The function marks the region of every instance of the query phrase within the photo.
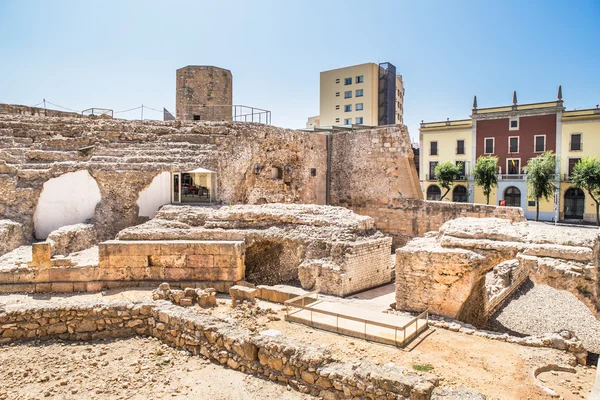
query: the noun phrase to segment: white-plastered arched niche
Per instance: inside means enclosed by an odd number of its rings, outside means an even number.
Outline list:
[[[96,206],[101,200],[101,194],[97,182],[86,169],[78,171],[66,173],[45,182],[34,213],[34,227],[36,239],[46,239],[51,232],[63,226],[86,222],[94,216]]]

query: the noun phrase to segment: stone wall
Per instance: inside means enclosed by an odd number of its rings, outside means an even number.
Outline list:
[[[9,252],[18,247],[23,243],[24,239],[23,230],[22,225],[13,221],[9,220],[0,220],[0,257],[4,254]]]
[[[245,265],[244,261],[245,247],[243,241],[193,241],[183,240],[161,241],[129,241],[113,240],[99,244],[99,280],[151,280],[158,281],[162,280],[173,281],[226,281],[235,282],[245,279]]]
[[[23,262],[0,267],[0,292],[15,291],[97,291],[107,287],[147,284],[158,281],[214,283],[225,290],[234,283],[244,279],[256,284],[274,284],[299,281],[304,288],[334,295],[344,296],[366,289],[388,283],[392,280],[390,259],[391,239],[376,231],[372,218],[358,215],[345,208],[331,206],[267,204],[205,207],[165,205],[153,220],[121,231],[115,240],[104,242],[95,247],[65,256],[56,253],[66,253],[65,249],[76,244],[70,240],[82,225],[60,230],[50,235],[49,241],[32,244],[32,262]]]
[[[190,309],[172,305],[164,301],[153,303],[106,302],[99,301],[82,304],[64,303],[54,306],[12,305],[0,310],[0,344],[11,343],[21,340],[60,338],[64,340],[91,340],[127,337],[136,335],[153,336],[173,347],[182,349],[233,369],[253,375],[261,375],[273,381],[289,385],[299,391],[328,399],[375,398],[424,400],[430,398],[439,381],[436,377],[430,374],[412,371],[394,364],[376,365],[368,361],[351,364],[333,358],[326,347],[313,344],[306,344],[280,336],[265,335],[254,333],[212,316],[197,313]]]
[[[522,209],[515,207],[502,207],[490,205],[442,202],[415,199],[402,198],[391,201],[387,204],[378,204],[371,201],[361,205],[354,205],[350,207],[356,213],[373,217],[377,228],[394,238],[394,247],[401,247],[413,238],[422,236],[427,232],[438,230],[444,223],[453,219],[466,217],[483,218],[500,218],[516,222],[525,221],[525,217]]]
[[[392,280],[390,259],[391,239],[376,231],[372,218],[358,215],[347,209],[339,207],[311,205],[266,204],[262,205],[240,205],[210,208],[182,206],[164,206],[152,221],[123,230],[118,235],[118,240],[243,240],[246,246],[246,279],[256,284],[277,284],[299,280],[303,288],[341,296],[345,296],[361,290],[388,283]]]
[[[568,290],[586,305],[597,317],[600,306],[600,236],[597,230],[593,230],[547,225],[542,228],[538,226],[532,227],[526,222],[515,222],[494,218],[460,218],[445,223],[437,233],[414,239],[405,246],[396,250],[396,300],[398,309],[420,311],[427,309],[434,313],[478,325],[484,324],[488,315],[485,281],[486,274],[497,265],[508,260],[518,260],[518,264],[534,282],[548,285],[561,290]],[[520,272],[519,280],[524,279]]]
[[[414,156],[409,135],[406,126],[398,126],[374,129],[356,132],[339,132],[332,135],[331,188],[331,204],[343,206],[353,209],[370,205],[375,206],[379,205],[386,206],[395,199],[402,198],[423,198],[414,162]]]
[[[308,133],[249,123],[210,123],[109,120],[104,119],[40,117],[0,114],[0,218],[7,218],[23,224],[25,238],[31,240],[34,232],[34,215],[45,182],[71,172],[86,170],[98,185],[101,199],[95,209],[92,219],[101,240],[112,239],[116,233],[125,228],[146,221],[148,217],[140,216],[138,201],[143,190],[151,185],[154,178],[163,172],[183,172],[202,167],[217,172],[218,201],[227,204],[269,202],[325,204],[327,160],[325,135]],[[272,167],[283,169],[286,165],[288,169],[281,179],[272,179]],[[87,222],[82,220],[65,223],[70,224]]]
[[[16,115],[37,116],[60,117],[82,117],[80,113],[54,110],[37,107],[33,107],[22,105],[6,104],[0,103],[0,114],[12,114]]]
[[[228,70],[211,66],[187,66],[176,70],[176,116],[178,120],[190,121],[195,119],[206,121],[231,121],[232,117],[232,73]]]
[[[40,117],[0,113],[0,218],[8,218],[23,224],[26,239],[32,239],[35,226],[33,218],[45,183],[68,173],[87,171],[100,193],[100,199],[91,218],[85,214],[85,220],[68,221],[64,224],[93,222],[101,240],[112,239],[118,231],[145,221],[157,211],[148,207],[160,207],[159,203],[143,198],[143,210],[140,210],[140,196],[158,177],[170,172],[185,172],[201,167],[217,172],[217,201],[223,204],[299,203],[312,204],[325,204],[329,177],[330,204],[348,207],[367,215],[388,207],[398,201],[422,196],[415,170],[409,135],[405,127],[399,126],[339,133],[330,136],[329,157],[327,139],[325,134],[297,131],[250,123],[166,121],[135,121],[93,118]],[[154,187],[151,193],[162,202],[169,201],[171,193],[157,193]],[[377,217],[379,229],[387,230],[390,225],[386,219]],[[281,172],[274,179],[273,170]],[[169,190],[161,183],[161,190]]]

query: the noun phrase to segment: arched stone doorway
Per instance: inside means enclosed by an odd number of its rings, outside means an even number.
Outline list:
[[[579,188],[572,187],[568,189],[565,193],[564,198],[564,219],[583,219],[585,207],[585,195],[583,191]]]
[[[457,185],[459,186],[454,187],[452,194],[452,201],[455,202],[468,202],[468,191],[466,187],[461,185]]]
[[[436,185],[432,185],[428,187],[427,192],[427,200],[432,200],[439,201],[441,198],[441,189]]]
[[[517,187],[511,186],[505,190],[504,195],[504,199],[506,202],[506,206],[515,207],[521,207],[521,192]]]

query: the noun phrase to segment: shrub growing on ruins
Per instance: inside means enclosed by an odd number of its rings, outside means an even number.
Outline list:
[[[447,191],[441,196],[440,201],[448,194],[451,189],[453,185],[454,180],[461,174],[462,170],[462,162],[456,165],[449,161],[447,161],[437,165],[435,168],[435,176],[439,184],[443,188]]]
[[[489,204],[489,199],[492,188],[497,186],[498,157],[494,156],[480,156],[477,160],[474,169],[474,177],[475,183],[483,188],[484,195],[486,196],[486,204]]]
[[[556,156],[552,151],[548,151],[539,156],[530,159],[524,169],[527,175],[530,196],[536,200],[536,222],[539,218],[539,203],[541,198],[548,200],[554,195],[555,188]]]
[[[589,156],[581,159],[575,166],[571,175],[571,178],[575,186],[586,190],[589,194],[596,204],[596,215],[597,223],[600,227],[600,160],[596,157],[589,157]]]

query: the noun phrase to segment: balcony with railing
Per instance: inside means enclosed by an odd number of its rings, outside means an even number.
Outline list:
[[[458,181],[466,181],[469,179],[469,175],[463,174],[459,175],[453,180]],[[425,180],[428,181],[437,181],[437,179],[435,176],[435,175],[426,174],[425,176]]]
[[[522,173],[516,174],[512,174],[508,173],[510,174],[499,174],[498,176],[498,180],[524,180],[526,176],[525,174],[520,174]]]

